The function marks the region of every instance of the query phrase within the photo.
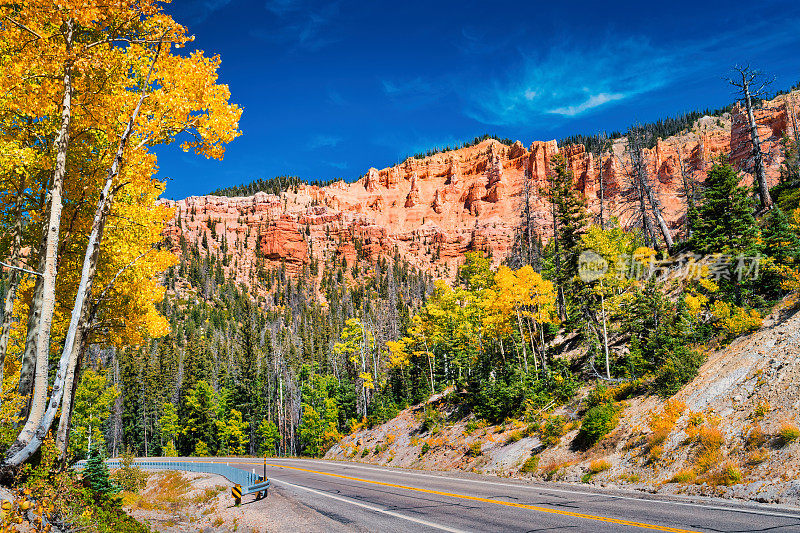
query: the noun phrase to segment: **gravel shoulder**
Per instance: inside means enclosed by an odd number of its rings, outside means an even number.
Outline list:
[[[304,504],[282,487],[275,486],[270,489],[268,497],[256,502],[253,495],[244,496],[241,507],[234,507],[230,492],[231,483],[222,476],[208,474],[173,472],[150,473],[147,485],[138,495],[125,494],[126,511],[137,520],[148,524],[155,531],[166,533],[191,532],[236,532],[255,533],[285,531],[324,532],[357,531],[359,530]]]

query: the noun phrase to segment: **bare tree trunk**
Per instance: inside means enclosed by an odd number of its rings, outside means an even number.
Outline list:
[[[565,298],[562,284],[561,283],[561,261],[558,234],[558,229],[557,208],[555,202],[551,201],[552,208],[553,226],[554,252],[555,265],[556,269],[557,289],[557,301],[559,317],[563,320],[566,318],[566,309]]]
[[[524,198],[523,215],[525,227],[526,249],[526,264],[531,265],[533,264],[532,250],[533,250],[531,208],[530,204],[531,188],[531,175],[529,161],[527,157],[524,160]]]
[[[654,239],[652,229],[651,229],[649,216],[646,204],[646,195],[641,184],[640,180],[636,179],[636,187],[638,196],[640,216],[642,220],[642,227],[644,232],[645,240],[649,245],[654,246]]]
[[[529,336],[531,340],[532,354],[534,362],[535,367],[535,371],[538,372],[538,360],[536,356],[536,350],[533,332],[532,332],[529,319],[526,318],[526,326],[528,330]]]
[[[744,84],[744,92],[750,131],[751,139],[753,146],[753,155],[756,175],[762,207],[768,208],[773,205],[766,178],[757,125],[754,117],[753,108],[749,85],[746,80],[746,76],[743,76]]]
[[[695,195],[693,179],[689,176],[686,168],[686,164],[680,153],[680,147],[677,151],[684,191],[684,196],[686,201],[687,217],[687,236],[691,239],[693,232],[693,222],[690,215],[695,211]]]
[[[18,385],[18,393],[27,399],[19,414],[21,420],[27,419],[31,403],[31,396],[35,371],[36,335],[40,323],[44,280],[42,276],[36,276],[29,312],[27,324],[27,330],[25,347],[23,353],[20,370],[20,377]],[[44,260],[45,242],[43,238],[39,253],[38,271],[43,270]]]
[[[628,140],[632,143],[632,154],[635,158],[634,167],[635,178],[638,179],[641,189],[642,194],[647,197],[652,212],[664,240],[668,252],[671,252],[674,244],[670,231],[661,211],[660,204],[650,184],[642,143],[641,135],[640,131],[632,130],[631,135],[636,138]],[[644,199],[642,199],[642,208],[646,213],[646,209],[644,205]]]
[[[599,217],[600,225],[601,229],[605,229],[604,210],[605,189],[604,185],[603,172],[603,162],[602,158],[603,152],[602,147],[598,154],[599,164],[598,169],[599,175],[600,197],[600,202]]]
[[[526,342],[524,336],[524,330],[523,330],[521,317],[518,309],[516,309],[516,312],[518,320],[518,325],[521,337],[522,343],[523,352],[524,370],[525,374],[528,374],[528,362],[526,346]]]
[[[79,381],[79,372],[86,348],[86,338],[84,334],[84,328],[79,327],[74,346],[77,353],[74,357],[74,365],[71,365],[65,381],[64,388],[70,392],[64,396],[60,416],[59,423],[56,434],[56,446],[59,453],[59,461],[63,467],[66,463],[73,410],[72,408]]]
[[[748,123],[752,146],[752,155],[754,163],[754,171],[758,187],[762,208],[768,209],[772,207],[773,203],[767,182],[757,125],[754,116],[752,98],[759,97],[764,93],[764,89],[770,84],[772,80],[764,81],[758,89],[753,90],[753,82],[757,83],[762,74],[759,70],[751,69],[749,65],[742,67],[733,67],[739,76],[735,79],[728,79],[729,83],[739,89],[746,108]]]
[[[610,362],[608,342],[607,327],[607,323],[604,302],[604,296],[602,290],[602,280],[601,283],[601,307],[602,325],[603,339],[605,360],[606,374],[607,379],[611,380],[610,367]]]
[[[61,125],[55,142],[56,152],[56,161],[50,193],[50,206],[46,232],[44,262],[42,272],[43,278],[41,308],[39,321],[34,332],[35,346],[35,368],[34,387],[31,408],[24,426],[16,441],[9,450],[9,458],[18,450],[24,448],[31,439],[36,429],[40,424],[44,416],[47,399],[49,380],[48,370],[49,362],[50,332],[55,305],[56,276],[57,272],[56,255],[58,250],[61,216],[63,206],[62,195],[66,167],[72,106],[71,98],[72,90],[71,65],[67,62],[63,78],[63,95]],[[71,18],[67,23],[66,45],[68,54],[71,48],[73,32],[73,22]],[[20,464],[11,462],[5,464]]]
[[[674,244],[669,228],[664,218],[658,201],[652,189],[644,178],[642,181],[642,186],[647,195],[653,213],[663,237],[668,252],[671,252]]]
[[[18,288],[22,277],[21,271],[16,268],[12,268],[10,275],[8,292],[4,304],[2,323],[0,323],[0,389],[2,388],[4,363],[10,336],[14,305]],[[13,267],[21,267],[20,263],[22,232],[22,209],[24,201],[23,196],[25,186],[23,181],[20,186],[17,202],[14,214],[15,222],[12,230],[13,238],[10,263]],[[0,393],[0,403],[2,403],[2,396]]]
[[[71,317],[50,398],[47,408],[38,418],[38,422],[34,433],[26,435],[24,430],[9,450],[5,464],[16,466],[27,460],[40,446],[50,429],[64,396],[65,382],[70,369],[74,372],[78,352],[75,348],[79,327],[88,307],[96,271],[105,223],[114,197],[113,182],[119,171],[128,139],[131,135],[148,87],[155,64],[161,49],[160,42],[150,67],[137,104],[132,113],[118,146],[98,202],[84,257],[80,278]],[[32,412],[28,422],[34,417]]]

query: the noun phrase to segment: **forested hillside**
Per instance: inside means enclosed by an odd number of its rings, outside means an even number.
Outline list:
[[[102,362],[115,370],[120,398],[114,406],[108,427],[109,449],[114,453],[129,447],[137,453],[155,455],[180,453],[184,455],[281,453],[285,454],[316,453],[317,442],[310,443],[309,431],[319,432],[324,422],[325,449],[365,417],[383,420],[397,412],[396,399],[382,391],[382,382],[390,362],[386,344],[408,328],[410,316],[424,303],[432,288],[431,276],[419,273],[400,260],[348,264],[343,261],[316,265],[290,277],[284,267],[270,270],[259,266],[257,283],[269,293],[265,298],[253,299],[247,286],[235,284],[224,277],[220,263],[227,259],[187,245],[184,240],[180,263],[167,271],[164,279],[168,292],[159,309],[170,321],[171,333],[136,349],[129,349]]]
[[[760,326],[762,313],[798,286],[797,163],[794,141],[787,138],[782,180],[772,191],[778,207],[757,216],[758,202],[723,156],[710,168],[703,190],[686,203],[686,239],[673,243],[670,251],[637,228],[621,228],[617,219],[595,224],[564,160],[557,157],[544,194],[555,214],[555,234],[536,237],[529,248],[524,224],[520,226],[514,253],[498,269],[480,252],[469,252],[454,284],[434,280],[395,257],[373,262],[363,255],[351,264],[342,256],[325,263],[312,262],[295,276],[262,260],[250,280],[237,286],[224,276],[225,250],[210,250],[207,244],[195,247],[180,239],[180,261],[163,278],[168,292],[160,307],[172,326],[170,335],[117,355],[112,362],[121,394],[108,424],[111,452],[128,447],[141,454],[321,454],[353,429],[384,422],[401,409],[450,388],[455,391],[458,416],[473,415],[492,424],[517,416],[529,421],[571,400],[578,390],[594,383],[627,383],[625,394],[671,396],[693,377],[704,360],[703,346],[725,343]],[[583,429],[586,444],[595,443],[611,430],[618,397],[598,400]],[[593,260],[606,268],[586,277]]]

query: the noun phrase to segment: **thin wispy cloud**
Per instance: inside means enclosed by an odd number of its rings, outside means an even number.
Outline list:
[[[589,49],[572,46],[550,47],[545,55],[524,56],[514,71],[483,85],[477,85],[463,94],[467,115],[483,124],[506,125],[526,122],[537,116],[552,115],[575,117],[610,104],[663,87],[674,80],[682,71],[678,55],[658,50],[647,39],[631,38],[611,41]]]
[[[599,94],[590,96],[583,102],[577,105],[574,105],[548,110],[548,113],[562,115],[570,117],[576,116],[584,112],[595,108],[607,103],[623,99],[627,96],[621,93],[612,94],[604,93]]]
[[[522,38],[523,32],[518,29],[510,29],[506,28],[502,35],[490,34],[486,27],[478,26],[464,26],[461,30],[461,38],[454,40],[453,45],[463,54],[469,56],[483,56],[499,53],[509,48],[513,42],[517,42]]]
[[[349,168],[349,166],[347,162],[330,161],[324,161],[324,164],[337,169],[340,170],[345,170]]]
[[[207,20],[210,15],[230,4],[233,0],[200,0],[181,5],[177,10],[185,19],[186,23],[193,24],[199,24]]]
[[[405,80],[394,80],[384,79],[380,81],[383,92],[387,96],[394,102],[402,107],[410,109],[417,108],[427,105],[443,96],[447,89],[446,86],[424,79],[420,77],[417,77]]]
[[[319,134],[312,137],[307,144],[307,147],[312,150],[323,148],[330,148],[335,147],[343,141],[342,137],[334,135],[323,134]]]
[[[345,106],[350,103],[344,98],[340,92],[334,89],[328,89],[327,94],[327,99],[329,103],[339,106]]]
[[[705,36],[701,39],[663,45],[641,36],[608,35],[605,40],[584,44],[572,42],[552,43],[542,53],[531,53],[521,49],[517,52],[518,59],[497,72],[462,72],[431,79],[417,77],[406,80],[383,81],[383,92],[395,102],[406,100],[421,106],[453,93],[460,102],[465,115],[483,124],[500,126],[552,124],[554,120],[580,117],[665,88],[711,73],[721,77],[733,63],[770,50],[787,50],[800,43],[800,20],[788,19],[779,26],[769,21],[757,22],[736,30]],[[462,31],[466,51],[479,51],[482,34],[472,28]]]
[[[305,50],[316,51],[339,40],[338,36],[333,33],[333,24],[340,15],[341,1],[334,1],[318,5],[308,0],[267,0],[265,4],[266,10],[276,17],[278,23],[277,27],[268,31],[257,31],[257,36],[261,38],[289,44],[294,47]]]

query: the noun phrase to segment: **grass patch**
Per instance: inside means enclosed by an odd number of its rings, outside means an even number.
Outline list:
[[[742,474],[737,465],[730,461],[725,462],[721,468],[708,478],[708,482],[713,485],[721,485],[728,486],[740,483],[742,479]]]
[[[589,467],[589,471],[594,475],[608,470],[610,469],[612,465],[609,461],[603,459],[599,459],[591,462]]]
[[[781,425],[779,431],[779,435],[782,445],[787,445],[800,437],[800,429],[794,422],[788,421],[784,421]]]
[[[673,475],[668,481],[670,483],[677,483],[682,484],[693,483],[696,479],[696,474],[694,469],[689,468],[680,471]]]
[[[516,431],[511,432],[507,438],[506,440],[506,444],[509,444],[517,442],[523,438],[523,431],[519,430],[514,430]]]

